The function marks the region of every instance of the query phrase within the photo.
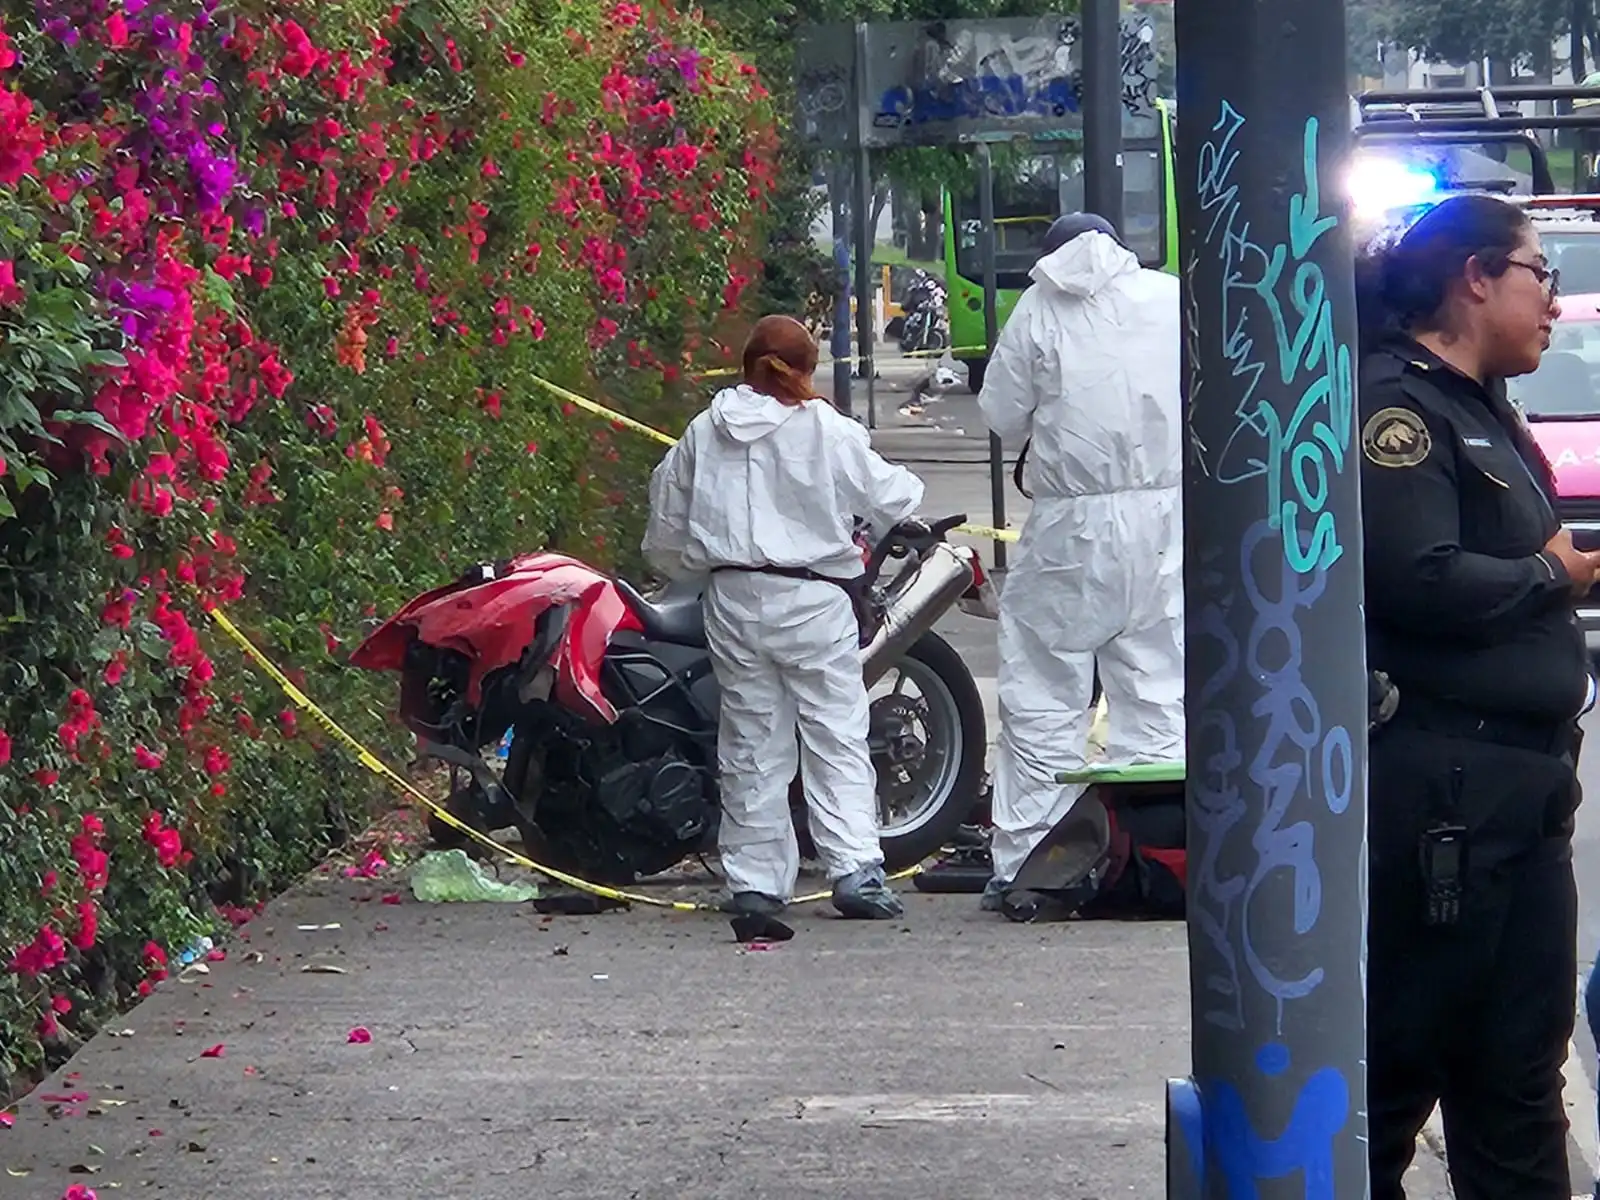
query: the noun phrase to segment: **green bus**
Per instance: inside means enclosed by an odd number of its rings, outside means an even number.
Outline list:
[[[1035,150],[1014,171],[997,172],[995,186],[997,313],[1002,326],[1026,285],[1046,229],[1061,213],[1082,210],[1084,193],[1081,152],[1076,148],[1056,150],[1047,142],[1034,142]],[[1124,236],[1145,266],[1176,273],[1178,244],[1174,166],[1175,104],[1158,98],[1154,117],[1140,121],[1124,116]],[[983,309],[981,222],[975,174],[972,186],[962,196],[944,190],[944,254],[949,311],[949,333],[954,356],[967,362],[969,389],[975,394],[981,387],[988,356]]]

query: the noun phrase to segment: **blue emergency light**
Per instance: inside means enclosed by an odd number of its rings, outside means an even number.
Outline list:
[[[1347,180],[1347,189],[1354,213],[1359,218],[1370,218],[1394,211],[1437,202],[1447,192],[1436,173],[1430,169],[1385,156],[1361,155],[1351,166]]]

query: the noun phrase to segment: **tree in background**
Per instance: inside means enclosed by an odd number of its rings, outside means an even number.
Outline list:
[[[1432,60],[1465,64],[1486,58],[1508,70],[1513,64],[1527,64],[1538,76],[1548,79],[1558,66],[1552,47],[1565,34],[1580,81],[1586,72],[1583,40],[1589,37],[1589,50],[1594,51],[1595,0],[1356,0],[1347,7],[1353,59],[1367,59],[1364,43],[1384,40],[1414,49]]]

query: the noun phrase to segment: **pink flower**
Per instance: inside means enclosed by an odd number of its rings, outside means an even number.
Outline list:
[[[98,1200],[96,1192],[84,1184],[72,1184],[63,1195],[62,1200]]]
[[[79,926],[72,939],[75,947],[84,951],[92,949],[96,943],[98,928],[98,911],[91,901],[80,901],[77,907],[79,918]]]
[[[156,770],[161,768],[164,761],[161,756],[141,745],[136,745],[134,752],[135,763],[141,770]]]
[[[12,755],[12,741],[10,737],[4,730],[0,730],[0,766],[4,766],[10,762]]]
[[[177,830],[159,825],[159,816],[152,814],[158,818],[153,828],[147,820],[144,838],[156,853],[158,863],[164,868],[172,868],[178,865],[183,856],[183,848],[181,836]]]
[[[15,952],[10,964],[12,970],[26,978],[41,975],[63,964],[67,958],[65,942],[53,928],[45,926],[40,928],[33,941]]]
[[[347,1042],[353,1044],[367,1044],[372,1042],[372,1034],[367,1028],[358,1026],[352,1029],[348,1035]]]
[[[200,1056],[204,1058],[220,1058],[224,1056],[225,1052],[225,1045],[218,1043],[202,1051]]]
[[[69,998],[62,994],[57,994],[52,997],[51,1003],[51,1007],[55,1014],[60,1015],[66,1015],[72,1011],[72,1004]]]
[[[0,259],[0,306],[17,306],[23,301],[25,293],[16,280],[14,270],[14,261],[9,259]]]
[[[368,852],[360,864],[347,867],[344,872],[346,878],[374,878],[389,867],[389,863],[376,849]]]

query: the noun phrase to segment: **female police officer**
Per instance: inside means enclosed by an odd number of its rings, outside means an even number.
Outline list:
[[[1417,1134],[1436,1102],[1442,1104],[1454,1190],[1462,1200],[1570,1197],[1561,1070],[1574,1021],[1576,904],[1571,858],[1571,820],[1576,803],[1577,718],[1590,698],[1586,655],[1572,603],[1593,584],[1600,556],[1579,552],[1554,515],[1551,471],[1505,393],[1503,379],[1534,371],[1549,340],[1558,281],[1524,212],[1491,197],[1462,195],[1438,204],[1362,267],[1361,443],[1369,662],[1399,688],[1399,708],[1374,735],[1370,753],[1369,1104],[1373,1200],[1399,1198]]]

